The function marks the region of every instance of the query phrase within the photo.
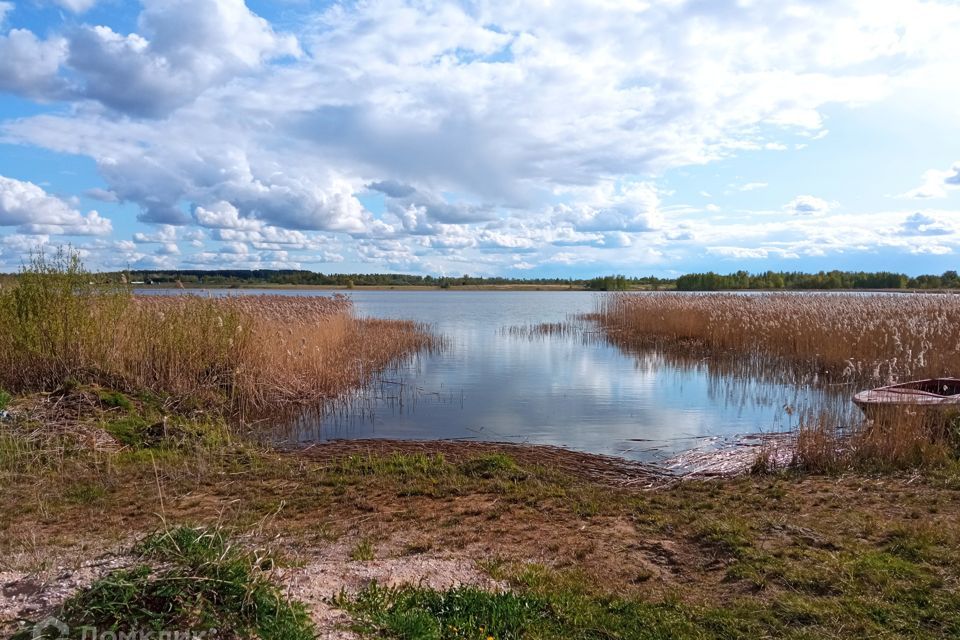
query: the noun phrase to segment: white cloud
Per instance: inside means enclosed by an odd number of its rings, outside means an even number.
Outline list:
[[[139,116],[160,117],[183,105],[188,104],[209,87],[225,82],[235,75],[253,71],[272,58],[298,55],[300,51],[294,36],[276,34],[267,21],[249,11],[242,0],[144,0],[144,9],[138,21],[141,34],[120,35],[107,26],[84,27],[73,33],[69,43],[69,65],[80,77],[84,85],[83,94],[117,110]]]
[[[159,225],[156,229],[154,233],[146,233],[138,232],[133,235],[133,241],[138,244],[166,244],[175,242],[177,239],[177,228],[172,225]]]
[[[950,34],[960,29],[960,8],[950,3],[910,1],[877,4],[862,0],[810,5],[799,3],[459,3],[370,2],[336,3],[305,18],[295,37],[257,16],[240,0],[145,0],[134,27],[80,26],[42,37],[19,29],[0,36],[0,90],[66,103],[41,115],[3,122],[0,141],[35,145],[95,159],[104,187],[85,194],[115,205],[137,205],[141,222],[160,226],[156,232],[140,232],[138,242],[182,250],[208,248],[205,243],[238,243],[276,263],[290,262],[289,252],[407,267],[473,261],[490,269],[521,262],[541,264],[562,249],[657,260],[671,243],[739,249],[747,242],[793,242],[776,236],[790,230],[801,244],[782,255],[855,246],[877,238],[857,235],[855,242],[829,237],[821,222],[836,219],[837,203],[808,195],[796,197],[776,221],[736,224],[754,215],[723,202],[724,221],[716,203],[696,212],[670,205],[676,198],[657,185],[663,172],[741,153],[782,151],[800,135],[812,145],[826,134],[823,112],[834,105],[856,106],[892,95],[958,59],[960,46]],[[886,232],[902,228],[931,236],[942,224],[907,220],[901,211]],[[375,214],[360,203],[371,195],[385,208]],[[683,227],[684,221],[716,214],[717,221]],[[60,0],[81,12],[92,0]],[[745,176],[740,191],[766,186]],[[227,254],[210,249],[200,261]]]
[[[554,208],[553,221],[558,222],[567,222],[580,231],[620,231],[639,232],[650,231],[660,228],[663,223],[663,217],[660,211],[660,197],[655,185],[645,182],[615,185],[610,183],[603,184],[594,189],[573,191],[580,201],[569,204],[561,204]]]
[[[55,4],[75,13],[81,13],[85,12],[94,6],[98,0],[52,0]]]
[[[211,204],[208,208],[201,206],[195,206],[193,214],[195,219],[199,225],[209,228],[222,229],[251,230],[256,231],[263,227],[262,221],[250,218],[241,218],[238,209],[228,202],[220,201]]]
[[[934,198],[941,198],[947,196],[949,190],[960,188],[960,162],[956,162],[947,170],[930,170],[925,173],[923,177],[923,183],[918,187],[904,194],[904,197],[923,199]]]
[[[15,7],[13,3],[6,1],[2,1],[0,4],[0,29],[4,26],[7,14],[13,11]]]
[[[928,236],[949,235],[956,233],[956,229],[952,224],[927,214],[917,212],[907,217],[899,231],[906,235],[924,235]]]
[[[66,40],[56,37],[46,40],[40,40],[32,32],[22,29],[14,29],[5,35],[0,35],[0,92],[10,92],[32,98],[58,98],[66,95],[67,84],[58,74],[59,68],[66,56]]]
[[[96,211],[90,211],[86,217],[59,198],[49,195],[40,187],[33,183],[0,176],[0,226],[18,226],[21,233],[39,235],[55,234],[60,235],[105,235],[112,232],[112,225],[110,220],[103,217]]]
[[[836,208],[837,203],[833,202],[829,202],[823,199],[809,195],[799,195],[784,207],[786,211],[795,215],[817,216],[821,216]]]

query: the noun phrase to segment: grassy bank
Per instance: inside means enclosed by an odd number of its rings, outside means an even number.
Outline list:
[[[180,598],[147,598],[172,571],[177,580],[224,568],[143,554],[142,540],[156,530],[216,530],[243,567],[252,567],[251,557],[272,559],[237,578],[244,584],[273,584],[285,594],[288,577],[308,574],[314,566],[374,571],[382,564],[461,558],[501,584],[500,588],[389,585],[385,580],[282,597],[283,606],[332,607],[350,614],[334,626],[371,638],[556,638],[954,637],[960,630],[960,499],[955,467],[912,473],[821,475],[791,473],[712,480],[669,480],[623,463],[549,449],[477,443],[343,442],[285,454],[226,439],[219,425],[200,422],[106,446],[91,447],[96,431],[115,432],[119,421],[153,410],[143,402],[88,388],[75,394],[103,396],[102,407],[82,410],[85,424],[51,435],[32,421],[7,423],[0,461],[0,570],[59,576],[81,560],[117,548],[132,556],[130,563],[59,605],[66,616],[81,610],[118,611],[117,598],[141,608],[98,621],[143,625],[145,620],[188,620],[197,611]],[[272,617],[268,608],[245,609],[222,600],[249,623]],[[11,403],[16,415],[33,415],[26,406],[44,399],[30,396]],[[66,396],[60,405],[76,406],[78,400]]]

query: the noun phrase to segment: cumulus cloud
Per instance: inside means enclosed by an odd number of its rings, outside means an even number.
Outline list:
[[[660,211],[660,197],[656,186],[646,182],[621,184],[604,184],[595,189],[580,193],[580,201],[569,204],[565,203],[555,207],[553,218],[555,222],[565,222],[571,224],[577,231],[612,231],[643,232],[655,230],[663,225],[663,217]]]
[[[193,213],[194,217],[199,225],[209,228],[222,229],[251,230],[259,230],[264,225],[261,221],[249,218],[241,218],[238,209],[228,202],[221,201],[210,204],[209,208],[201,206],[195,206]]]
[[[909,235],[923,235],[932,236],[953,234],[955,230],[951,225],[932,216],[918,212],[907,217],[904,222],[899,231],[904,234]]]
[[[167,244],[177,241],[177,228],[172,225],[161,225],[156,228],[155,232],[149,233],[138,232],[133,235],[133,242],[139,244]]]
[[[947,196],[949,190],[960,188],[960,162],[956,162],[947,170],[930,170],[925,173],[923,177],[923,183],[918,187],[904,194],[905,197],[922,199],[935,198],[941,198]]]
[[[40,187],[33,183],[0,176],[0,226],[18,226],[21,233],[40,235],[50,234],[63,235],[105,235],[112,232],[112,225],[110,220],[103,217],[96,211],[91,211],[85,216],[60,199],[47,193]]]
[[[146,0],[138,22],[141,33],[122,35],[105,26],[84,27],[75,32],[69,42],[69,66],[83,79],[83,94],[119,111],[139,116],[160,117],[193,100],[206,89],[240,74],[256,70],[264,61],[278,57],[299,55],[299,47],[294,36],[277,34],[266,20],[252,13],[242,0]]]
[[[389,180],[370,183],[367,188],[384,194],[387,198],[387,207],[403,224],[408,231],[433,230],[429,223],[454,224],[476,223],[494,219],[495,215],[491,207],[467,203],[452,203],[435,194],[419,190],[412,186]]]
[[[67,103],[52,111],[0,124],[0,139],[93,158],[104,186],[85,195],[116,205],[135,204],[141,221],[159,230],[139,233],[143,261],[175,244],[222,243],[232,251],[200,251],[199,264],[247,249],[247,264],[295,262],[286,251],[415,269],[462,259],[487,266],[542,262],[563,246],[633,258],[661,256],[667,242],[738,248],[743,237],[773,236],[729,221],[751,215],[724,202],[726,221],[682,226],[691,213],[670,205],[664,172],[749,151],[768,153],[788,147],[780,137],[801,135],[812,145],[825,134],[822,113],[830,105],[858,105],[883,98],[957,58],[960,48],[950,34],[960,28],[960,8],[949,3],[908,0],[883,6],[861,0],[822,4],[815,10],[803,3],[621,3],[383,2],[337,3],[305,14],[295,38],[253,13],[241,0],[144,0],[135,26],[86,25],[36,34],[19,29],[0,36],[0,90]],[[805,194],[786,206],[791,231],[830,247],[839,246],[811,221],[835,215],[837,203]],[[374,192],[385,210],[367,211],[356,195]],[[902,211],[886,231],[912,228]],[[732,191],[760,189],[747,175]],[[81,12],[92,0],[59,0]],[[720,214],[713,203],[696,215]],[[328,246],[333,233],[344,247]]]
[[[56,37],[46,40],[40,40],[32,32],[22,29],[14,29],[5,35],[0,35],[0,91],[13,93],[32,98],[51,99],[66,96],[67,84],[59,75],[59,69],[66,57],[67,45],[65,38]]]
[[[809,195],[800,195],[795,198],[785,206],[785,210],[795,215],[816,216],[824,215],[834,209],[837,205],[833,202],[829,202],[823,199]]]

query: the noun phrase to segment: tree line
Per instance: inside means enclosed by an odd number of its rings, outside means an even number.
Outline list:
[[[814,273],[769,271],[753,275],[745,271],[723,275],[712,272],[687,274],[676,279],[675,289],[685,291],[753,290],[782,289],[813,290],[858,289],[949,289],[960,288],[960,280],[956,271],[947,271],[940,275],[925,275],[910,277],[904,274],[891,272],[851,272],[833,270]]]
[[[741,290],[828,290],[851,289],[960,289],[960,276],[952,270],[939,275],[910,276],[896,272],[822,271],[816,273],[772,271],[753,273],[742,271],[726,274],[711,272],[685,274],[676,278],[636,277],[609,275],[585,279],[567,278],[524,278],[463,276],[442,276],[384,273],[327,274],[302,270],[257,270],[227,269],[223,270],[170,270],[114,272],[97,274],[104,281],[124,280],[132,284],[171,285],[178,282],[190,286],[310,285],[343,287],[364,286],[394,287],[419,286],[446,288],[468,286],[527,285],[564,286],[599,291],[653,290],[708,291]]]

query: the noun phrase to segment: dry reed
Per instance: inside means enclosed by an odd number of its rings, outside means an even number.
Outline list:
[[[750,295],[651,293],[647,294],[611,294],[600,299],[594,318],[608,341],[642,358],[654,353],[673,362],[707,363],[712,374],[851,390],[918,378],[960,375],[960,295],[920,295],[776,294]],[[801,408],[796,427],[793,467],[824,472],[848,466],[907,467],[944,461],[958,452],[957,417],[925,412],[892,412],[866,422],[850,409],[849,396],[840,396],[829,405]]]
[[[13,391],[48,390],[74,382],[89,382],[133,392],[148,390],[193,405],[258,415],[329,400],[370,381],[378,372],[435,342],[427,327],[411,322],[357,318],[346,297],[238,296],[234,297],[162,296],[132,296],[126,289],[108,290],[93,287],[75,257],[58,254],[52,259],[41,256],[20,277],[17,287],[0,292],[0,387]]]
[[[755,375],[774,372],[786,363],[795,380],[806,382],[825,381],[868,385],[892,383],[899,380],[960,374],[960,295],[904,295],[782,294],[756,295],[651,293],[647,294],[614,294],[602,297],[596,318],[610,341],[628,348],[655,346],[718,358],[726,355],[743,363],[746,358]]]

